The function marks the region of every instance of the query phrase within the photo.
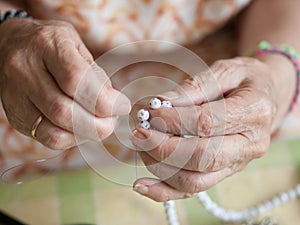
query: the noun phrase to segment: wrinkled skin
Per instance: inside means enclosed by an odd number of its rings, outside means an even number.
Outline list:
[[[172,92],[162,94],[161,98],[170,99],[175,108],[163,108],[155,110],[150,110],[151,118],[151,125],[155,130],[136,129],[133,133],[132,141],[137,148],[141,150],[140,155],[148,170],[159,178],[139,178],[134,185],[134,190],[157,201],[163,201],[188,197],[194,194],[208,189],[225,178],[244,169],[249,162],[264,155],[269,147],[271,134],[274,127],[273,121],[277,114],[277,106],[274,98],[275,92],[272,77],[276,75],[269,65],[256,59],[248,58],[233,58],[235,59],[217,61],[211,68],[211,73],[202,73],[190,79],[184,81],[182,85]],[[192,135],[192,138],[183,138],[182,135]]]
[[[72,120],[75,111],[78,123],[76,131],[81,140],[90,139],[97,140],[105,138],[113,131],[117,116],[128,113],[130,109],[130,103],[128,99],[113,88],[105,72],[93,62],[93,58],[72,26],[66,22],[52,21],[44,21],[24,19],[11,19],[0,25],[0,36],[0,86],[2,103],[9,121],[13,127],[27,136],[31,136],[31,130],[35,120],[43,113],[44,117],[36,132],[37,140],[46,146],[53,149],[67,149],[76,145]],[[90,132],[90,127],[95,125],[95,132]],[[117,100],[120,107],[115,107]]]

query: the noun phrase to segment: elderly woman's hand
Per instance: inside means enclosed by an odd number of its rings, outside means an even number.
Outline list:
[[[113,88],[105,72],[94,63],[92,55],[88,51],[74,28],[68,23],[56,21],[42,21],[26,19],[11,19],[0,25],[0,85],[2,102],[8,119],[12,126],[24,134],[30,136],[34,122],[41,114],[45,116],[36,131],[36,139],[46,146],[55,149],[67,149],[76,145],[74,132],[83,139],[91,139],[98,140],[107,137],[113,130],[117,115],[125,114],[130,111],[130,102],[126,97]],[[76,125],[76,131],[74,131],[74,121]],[[76,122],[73,119],[76,112]],[[95,128],[96,132],[90,132]]]
[[[236,59],[218,61],[211,68],[212,74],[206,72],[187,80],[173,92],[161,95],[169,98],[175,108],[163,108],[155,110],[150,110],[151,118],[151,125],[155,130],[138,129],[134,131],[133,144],[142,150],[140,154],[148,170],[160,179],[142,178],[137,180],[134,185],[134,190],[157,201],[164,201],[188,197],[195,193],[206,190],[227,177],[243,169],[251,160],[263,156],[268,149],[272,132],[275,128],[274,122],[278,119],[278,110],[276,98],[278,93],[273,82],[277,75],[276,66],[272,69],[270,64],[262,62],[256,59],[246,58],[234,58]],[[289,104],[294,88],[290,87],[291,91],[287,91],[288,98],[285,107]],[[190,138],[183,138],[183,134],[195,136]]]

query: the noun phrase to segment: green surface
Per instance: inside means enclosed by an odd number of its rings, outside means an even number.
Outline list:
[[[90,223],[94,224],[96,223],[96,219],[93,195],[92,191],[87,193],[83,193],[74,195],[60,196],[59,197],[59,204],[60,218],[61,224],[70,224],[75,223],[79,224]]]
[[[297,140],[290,140],[286,142],[285,142],[287,146],[287,148],[290,154],[291,160],[294,164],[295,165],[300,166],[300,139],[295,139]]]
[[[69,173],[62,173],[57,176],[56,181],[57,192],[59,196],[65,196],[74,195],[86,192],[90,192],[92,190],[92,186],[90,176],[90,171],[86,170],[80,170],[82,171],[78,171]]]
[[[3,203],[8,203],[18,201],[34,200],[50,196],[56,195],[56,185],[53,177],[44,177],[39,179],[21,184],[10,184],[0,183],[0,203],[5,204]]]
[[[207,213],[202,206],[198,203],[196,199],[187,199],[183,201],[184,207],[184,209],[187,215],[189,225],[196,225],[203,224],[215,225],[220,224],[220,221],[218,220],[210,214]]]

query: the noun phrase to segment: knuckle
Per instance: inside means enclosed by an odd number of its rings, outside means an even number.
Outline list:
[[[19,73],[24,70],[23,69],[24,66],[22,64],[23,60],[22,59],[22,52],[17,50],[15,50],[7,53],[3,60],[3,71],[5,74],[18,73]]]
[[[40,26],[39,26],[35,32],[35,40],[42,46],[49,46],[52,42],[51,35],[52,37],[53,28],[52,26],[42,25]]]
[[[198,178],[196,180],[194,176],[178,175],[178,189],[181,191],[189,193],[193,193],[200,192],[202,187],[201,183]],[[201,182],[201,179],[200,180]]]
[[[197,149],[195,149],[190,160],[191,165],[192,169],[196,170],[200,172],[204,171],[203,170],[203,159],[202,161],[203,155],[203,150],[206,148],[202,145],[204,144],[198,144],[197,147]]]
[[[192,192],[190,193],[197,193],[203,191],[203,187],[202,189],[203,186],[201,181],[200,183],[201,179],[200,181],[193,181],[191,184],[191,188]]]
[[[260,97],[258,108],[259,108],[259,115],[258,119],[260,124],[265,125],[271,125],[272,122],[276,114],[277,109],[276,106],[272,100],[266,96],[262,96],[264,97]]]
[[[69,121],[73,120],[72,119],[72,108],[64,101],[54,101],[49,108],[49,116],[53,123],[57,124],[58,125],[68,126]]]
[[[217,154],[220,152],[219,147],[220,147],[218,144],[212,143],[208,146],[204,146],[202,147],[202,151],[199,152],[197,157],[198,159],[199,160],[195,161],[195,165],[198,171],[201,172],[209,172],[218,170],[223,163],[224,159],[220,154]]]
[[[64,76],[60,85],[61,85],[61,87],[66,93],[72,97],[74,97],[75,94],[79,84],[82,77],[82,70],[78,69],[77,66],[71,66],[67,68],[66,67],[64,74]]]
[[[237,61],[228,59],[226,60],[218,60],[214,63],[213,64],[211,68],[215,71],[220,71],[228,69],[233,66],[235,66],[235,62]]]
[[[188,188],[186,191],[186,192],[191,193],[197,193],[204,190],[203,189],[203,188],[205,185],[202,178],[201,177],[196,179],[193,177],[188,177],[186,180],[186,184]]]
[[[213,115],[205,110],[206,111],[203,111],[199,114],[197,124],[198,124],[197,129],[198,136],[206,137],[211,135],[213,128]]]
[[[103,87],[103,88],[97,97],[96,101],[95,110],[96,115],[101,116],[105,115],[106,116],[112,116],[113,114],[113,108],[115,108],[119,106],[115,105],[115,102],[111,101],[111,100],[107,95],[108,90],[107,87]]]
[[[51,149],[58,150],[64,150],[66,147],[66,140],[67,138],[65,132],[57,128],[53,128],[52,130],[51,128],[51,132],[49,132],[50,130],[44,134],[40,135],[40,139],[42,144]]]
[[[155,151],[157,154],[155,155],[155,159],[161,161],[166,160],[166,162],[170,162],[172,164],[178,164],[177,159],[176,161],[176,156],[181,148],[182,142],[181,144],[180,139],[176,140],[178,141],[168,142],[168,137],[165,137],[160,140],[154,140],[158,142],[153,142],[151,146],[153,146]]]
[[[179,173],[177,179],[178,187],[182,188],[186,188],[186,189],[190,190],[190,182],[188,181],[188,177],[186,176],[184,176],[180,174]]]
[[[156,199],[157,202],[165,202],[171,200],[171,197],[169,191],[163,189],[163,191],[162,189],[159,195]]]
[[[156,146],[155,151],[157,152],[156,159],[156,160],[160,160],[161,161],[167,159],[169,155],[167,154],[167,150],[165,145],[164,144],[160,144]]]
[[[188,79],[184,81],[184,85],[200,93],[202,92],[202,87],[205,82],[204,79],[207,77],[205,76],[196,76],[190,79]]]
[[[253,155],[254,158],[260,158],[264,156],[265,155],[269,148],[270,142],[270,138],[265,138],[265,139],[259,142],[259,144],[256,144],[255,149]]]

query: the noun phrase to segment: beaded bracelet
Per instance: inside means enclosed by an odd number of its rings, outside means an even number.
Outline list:
[[[30,18],[30,19],[33,17],[26,12],[21,10],[9,10],[7,11],[1,11],[0,14],[0,24],[4,22],[9,19],[16,18]]]
[[[289,112],[293,110],[296,105],[300,91],[300,54],[294,49],[284,44],[279,47],[275,46],[272,46],[269,42],[265,41],[259,42],[258,49],[251,51],[247,54],[247,56],[254,57],[259,56],[265,54],[279,54],[284,56],[288,58],[293,64],[295,68],[297,76],[297,86],[296,91],[289,109]]]

